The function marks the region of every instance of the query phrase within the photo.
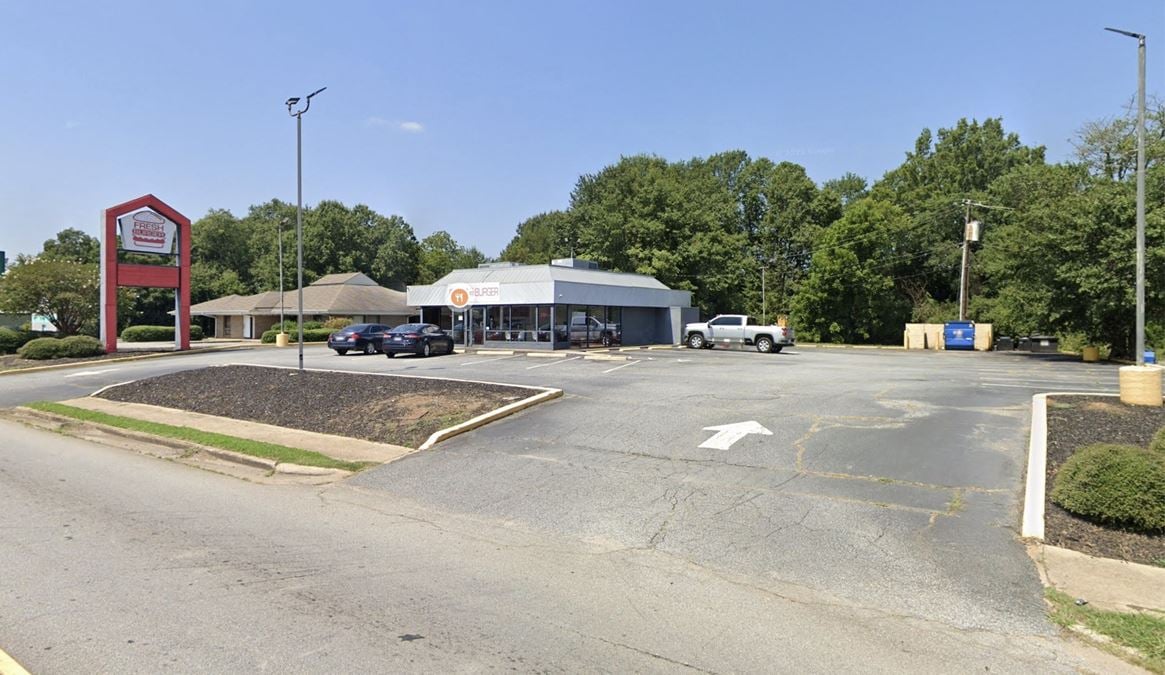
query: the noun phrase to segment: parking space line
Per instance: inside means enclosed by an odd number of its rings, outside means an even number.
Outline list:
[[[602,371],[604,374],[612,372],[619,369],[634,365],[640,361],[637,360],[632,360],[621,365]]]
[[[459,366],[465,366],[498,361],[510,359],[517,358],[522,355],[512,355],[508,356],[504,356],[485,359],[481,360],[462,363],[456,364]]]
[[[577,360],[582,358],[582,355],[572,357],[559,360],[554,360],[544,363],[532,366],[527,367],[526,369],[530,369],[541,368],[560,364],[569,361]]]

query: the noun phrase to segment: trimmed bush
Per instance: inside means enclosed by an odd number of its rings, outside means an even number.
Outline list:
[[[175,328],[171,326],[129,326],[121,332],[120,339],[129,342],[140,342],[173,341]],[[204,333],[200,326],[194,324],[190,325],[190,340],[199,341],[204,339]]]
[[[1156,433],[1151,443],[1150,448],[1157,452],[1165,454],[1165,427],[1161,427]]]
[[[323,327],[335,331],[343,328],[354,323],[350,317],[330,317],[324,322]]]
[[[104,347],[98,339],[90,336],[80,335],[76,335],[62,339],[61,342],[60,356],[71,358],[82,358],[101,355],[105,353]]]
[[[18,349],[17,353],[21,358],[36,360],[44,360],[58,358],[63,356],[63,341],[56,338],[46,337],[34,339],[28,342]]]
[[[0,354],[9,354],[16,353],[18,349],[28,342],[33,339],[36,334],[26,330],[17,330],[5,327],[0,327]]]
[[[305,327],[308,325],[305,321],[304,342],[326,342],[330,334],[335,331],[323,328],[309,329]],[[265,344],[274,344],[276,340],[277,330],[270,330],[261,334],[261,342]],[[298,340],[298,330],[294,328],[286,331],[289,335],[289,341],[295,344]]]
[[[1056,475],[1051,495],[1052,501],[1072,513],[1102,523],[1125,527],[1132,530],[1149,533],[1165,531],[1165,453],[1135,446],[1110,444],[1097,444],[1078,450],[1061,466]]]

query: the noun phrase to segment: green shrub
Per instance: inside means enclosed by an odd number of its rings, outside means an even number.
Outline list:
[[[329,329],[323,328],[308,329],[305,322],[304,338],[304,342],[325,342],[330,334],[335,331]],[[265,344],[273,344],[276,340],[277,330],[270,330],[261,334],[261,342]],[[298,339],[298,333],[296,328],[288,331],[290,343],[297,343]]]
[[[1126,445],[1098,444],[1078,450],[1061,466],[1056,475],[1051,495],[1052,501],[1070,512],[1102,523],[1120,526],[1143,532],[1165,531],[1165,453],[1155,450]]]
[[[298,323],[293,319],[288,319],[280,323],[275,324],[268,330],[278,332],[282,325],[283,332],[290,334],[295,334],[298,329]],[[304,330],[307,331],[325,328],[324,323],[317,321],[306,321],[304,324]]]
[[[61,340],[60,356],[72,358],[82,358],[101,355],[105,353],[104,347],[98,339],[90,336],[80,335],[76,335],[65,338]]]
[[[1156,432],[1151,442],[1150,447],[1154,452],[1165,453],[1165,425]]]
[[[0,354],[7,354],[16,353],[19,348],[34,338],[36,334],[27,330],[17,330],[5,327],[0,327]]]
[[[142,342],[173,341],[175,328],[171,326],[131,326],[122,331],[119,339],[129,342]],[[190,325],[190,339],[196,341],[203,340],[205,336],[200,326],[194,324]]]
[[[335,331],[343,328],[354,323],[354,321],[349,317],[330,317],[323,323],[323,327]]]
[[[17,353],[21,358],[36,360],[44,360],[62,357],[63,341],[56,338],[46,337],[34,339],[28,342],[18,349]]]

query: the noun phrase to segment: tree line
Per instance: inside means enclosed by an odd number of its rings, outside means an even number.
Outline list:
[[[1061,334],[1089,344],[1108,345],[1116,356],[1132,354],[1135,305],[1135,118],[1127,114],[1085,125],[1076,139],[1074,160],[1050,165],[1041,146],[1027,146],[998,119],[964,120],[934,133],[924,128],[902,162],[871,185],[852,172],[817,185],[797,163],[755,159],[738,150],[674,163],[655,156],[631,156],[577,181],[566,210],[540,214],[523,222],[500,258],[530,264],[572,254],[597,261],[606,268],[652,275],[674,288],[690,290],[703,313],[787,314],[803,341],[900,344],[904,323],[957,320],[963,235],[967,215],[983,224],[981,240],[972,246],[968,319],[995,324],[996,335]],[[1147,328],[1151,344],[1165,345],[1165,106],[1155,101],[1147,122]],[[998,207],[994,209],[964,206],[966,201]]]
[[[981,240],[972,247],[969,318],[994,324],[999,335],[1055,333],[1110,347],[1115,355],[1131,355],[1134,323],[1135,117],[1127,113],[1083,125],[1076,139],[1073,160],[1050,165],[1043,147],[1026,145],[998,119],[964,120],[934,133],[924,128],[901,163],[872,184],[852,172],[817,185],[797,163],[750,157],[743,149],[675,162],[651,155],[628,156],[577,181],[565,210],[538,214],[522,222],[498,259],[535,265],[569,255],[593,260],[606,269],[652,275],[672,288],[690,290],[702,313],[745,312],[767,319],[786,314],[803,341],[899,344],[905,322],[940,322],[957,318],[962,241],[967,215],[983,223]],[[453,269],[473,266],[491,259],[441,230],[419,241],[404,218],[328,200],[303,210],[305,284],[328,273],[361,271],[388,288],[431,283]],[[279,288],[279,233],[283,233],[283,288],[295,289],[295,205],[271,199],[240,216],[214,209],[192,224],[192,302]],[[0,308],[48,314],[64,333],[95,331],[97,239],[67,228],[34,256],[19,256],[0,283]],[[1147,320],[1150,344],[1165,344],[1165,106],[1154,100],[1149,114],[1147,141]],[[123,288],[119,323],[167,323],[173,297],[167,291]],[[1001,208],[966,210],[968,201]]]

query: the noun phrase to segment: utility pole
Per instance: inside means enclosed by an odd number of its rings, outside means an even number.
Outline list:
[[[964,233],[962,245],[962,257],[959,296],[959,321],[965,321],[966,319],[968,297],[968,285],[970,253],[970,230],[971,226],[970,215],[971,200],[967,199],[963,201],[965,208],[965,214]]]
[[[971,220],[971,207],[993,210],[1012,210],[1007,207],[989,205],[973,201],[965,198],[961,203],[965,206],[965,216],[959,296],[959,321],[966,321],[969,296],[970,274],[970,264],[971,260],[970,243],[979,241],[981,222]]]

